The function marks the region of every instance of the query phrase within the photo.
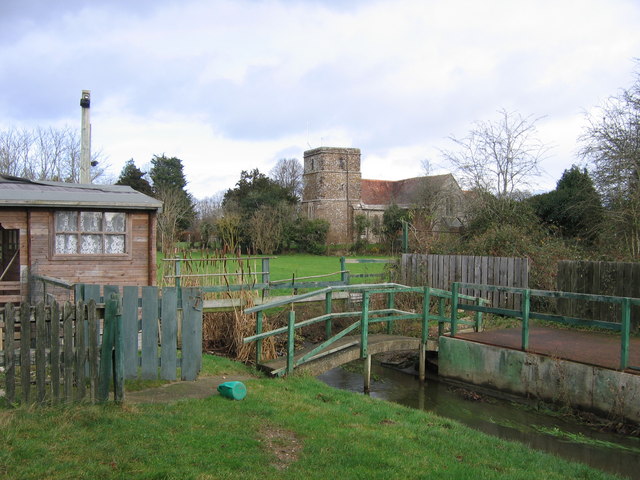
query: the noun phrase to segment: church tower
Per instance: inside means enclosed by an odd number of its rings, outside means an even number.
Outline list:
[[[304,170],[303,179],[304,185],[302,205],[303,211],[309,219],[326,219],[330,225],[327,240],[329,244],[344,244],[353,242],[353,206],[361,204],[361,156],[360,149],[350,148],[321,147],[304,152]]]

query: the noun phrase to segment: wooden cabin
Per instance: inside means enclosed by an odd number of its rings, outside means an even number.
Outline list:
[[[157,215],[161,209],[162,203],[127,186],[111,185],[79,184],[30,180],[22,178],[0,175],[0,304],[20,301],[30,295],[31,276],[36,275],[55,278],[71,284],[78,283],[143,286],[156,284],[156,233]]]

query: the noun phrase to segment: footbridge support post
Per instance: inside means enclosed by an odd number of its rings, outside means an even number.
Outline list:
[[[370,391],[371,369],[372,361],[372,357],[369,353],[364,360],[364,393],[369,395]]]
[[[425,382],[426,376],[426,354],[428,337],[430,306],[430,289],[427,285],[424,289],[423,298],[422,332],[419,350],[419,378],[420,382]]]

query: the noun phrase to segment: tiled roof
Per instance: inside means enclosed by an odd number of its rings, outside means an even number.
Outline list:
[[[361,179],[361,195],[362,203],[368,205],[388,205],[393,203],[401,205],[410,204],[416,202],[421,192],[425,190],[438,190],[444,186],[447,182],[453,180],[452,174],[445,174],[431,176],[417,177],[396,181],[375,180]]]

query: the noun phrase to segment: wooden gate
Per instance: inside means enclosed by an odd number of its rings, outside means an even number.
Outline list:
[[[124,360],[124,375],[126,379],[139,378],[143,379],[186,380],[195,380],[200,370],[202,361],[202,296],[199,288],[153,287],[127,286],[123,287],[104,285],[78,284],[75,291],[76,300],[88,301],[93,298],[99,305],[114,292],[122,297],[122,329]]]

